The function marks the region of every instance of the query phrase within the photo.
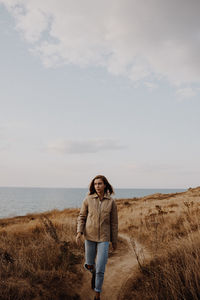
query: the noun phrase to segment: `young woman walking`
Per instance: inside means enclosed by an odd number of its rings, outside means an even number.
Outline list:
[[[83,201],[82,206],[77,221],[77,231],[76,242],[79,247],[81,244],[81,235],[84,234],[85,242],[85,259],[84,268],[92,273],[91,285],[95,292],[95,296],[94,300],[100,299],[100,294],[102,290],[105,269],[108,257],[109,245],[111,241],[113,250],[117,249],[118,225],[118,217],[117,206],[114,199],[111,196],[114,192],[112,187],[105,176],[101,175],[97,175],[91,182],[89,188],[89,192]]]

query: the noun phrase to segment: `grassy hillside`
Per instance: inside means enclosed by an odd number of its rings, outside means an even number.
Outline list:
[[[83,249],[78,249],[75,242],[75,219],[73,210],[69,210],[60,212],[55,210],[44,214],[26,215],[28,216],[0,220],[0,299],[4,300],[9,299],[50,299],[54,300],[59,299],[80,299],[78,293],[74,292],[74,282],[76,282],[76,288],[81,282],[81,275],[83,271],[80,267],[83,257]]]
[[[123,300],[134,299],[162,300],[200,299],[200,275],[199,271],[200,267],[200,187],[197,188],[188,190],[187,192],[174,194],[155,194],[139,199],[119,200],[118,205],[119,205],[120,225],[121,230],[129,234],[132,243],[133,255],[136,255],[138,260],[138,269],[127,282]],[[141,253],[137,253],[136,245],[137,241],[143,244],[144,248],[148,250],[148,258]]]
[[[119,232],[124,233],[130,236],[133,250],[133,257],[137,256],[138,268],[133,270],[132,275],[127,281],[123,299],[150,299],[154,300],[179,299],[200,299],[200,277],[199,273],[200,265],[200,237],[199,233],[200,223],[200,186],[182,193],[168,194],[155,194],[140,198],[126,199],[116,199],[119,217]],[[76,232],[76,220],[80,209],[66,209],[62,211],[55,210],[40,214],[30,214],[23,217],[17,217],[0,220],[0,299],[4,300],[11,299],[50,299],[54,300],[61,299],[80,299],[80,289],[83,272],[84,252],[84,243],[79,249],[75,242]],[[141,252],[137,253],[137,243],[141,243],[148,256]]]

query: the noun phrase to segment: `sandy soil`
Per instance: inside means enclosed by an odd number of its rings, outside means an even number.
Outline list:
[[[104,281],[101,296],[101,300],[120,300],[122,297],[123,291],[127,286],[129,280],[133,275],[134,269],[138,268],[138,264],[133,249],[133,247],[128,236],[122,233],[118,235],[118,246],[117,250],[113,251],[111,243],[109,249],[109,256],[104,276]],[[82,279],[83,284],[80,291],[81,297],[82,300],[94,300],[95,292],[91,288],[91,274],[89,271],[85,271],[83,277],[83,281]],[[136,247],[136,251],[142,255],[142,251],[144,254],[144,249],[139,244],[135,242]]]

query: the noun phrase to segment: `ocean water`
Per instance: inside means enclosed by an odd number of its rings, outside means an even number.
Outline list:
[[[17,216],[21,216],[25,215],[29,213],[33,213],[42,212],[50,210],[55,209],[61,210],[67,208],[76,208],[81,207],[81,203],[88,192],[88,189],[84,188],[56,188],[20,187],[0,187],[0,218]],[[151,194],[156,193],[169,193],[182,192],[187,190],[185,189],[128,189],[115,189],[115,195],[113,196],[115,199],[120,198],[127,198],[140,197]]]

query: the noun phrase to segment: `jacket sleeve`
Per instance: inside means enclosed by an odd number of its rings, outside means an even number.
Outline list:
[[[88,207],[87,196],[83,201],[80,212],[79,211],[79,215],[77,219],[77,233],[80,232],[82,233],[84,230],[86,222],[88,211]]]
[[[113,243],[117,243],[118,235],[118,215],[117,206],[114,200],[113,200],[111,212],[110,224],[111,228],[111,242]]]

